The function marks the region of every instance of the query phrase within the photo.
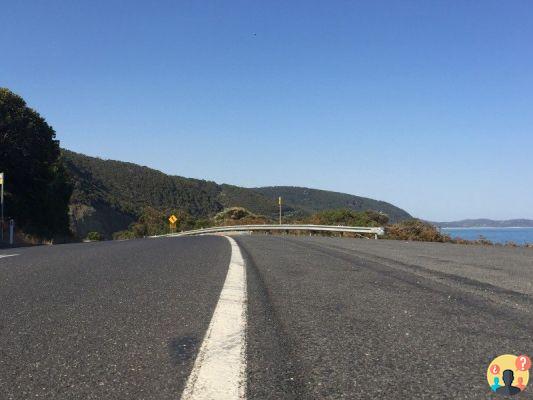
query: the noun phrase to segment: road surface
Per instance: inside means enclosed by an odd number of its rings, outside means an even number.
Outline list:
[[[499,354],[533,354],[533,249],[492,248],[443,244],[305,237],[257,236],[234,236],[236,250],[227,238],[213,236],[151,239],[0,250],[0,399],[201,399],[206,393],[239,383],[234,393],[241,393],[248,399],[469,399],[492,398],[485,376],[488,363]],[[519,397],[528,398],[533,392],[533,386]],[[244,263],[239,265],[237,251]]]

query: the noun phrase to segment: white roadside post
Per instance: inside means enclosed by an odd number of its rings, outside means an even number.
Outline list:
[[[9,241],[10,245],[13,245],[14,243],[14,229],[15,223],[13,219],[10,219],[9,226]]]
[[[0,206],[1,210],[0,223],[1,228],[0,231],[0,240],[4,240],[4,174],[2,171],[0,174]]]

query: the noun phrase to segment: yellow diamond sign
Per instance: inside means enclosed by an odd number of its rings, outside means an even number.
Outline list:
[[[168,220],[170,220],[168,221],[172,224],[177,223],[175,222],[179,219],[174,215],[171,215]]]

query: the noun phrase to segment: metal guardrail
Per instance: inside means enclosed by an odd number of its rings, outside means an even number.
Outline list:
[[[375,239],[384,234],[384,227],[363,227],[341,226],[317,225],[299,225],[287,224],[285,225],[241,225],[217,227],[208,228],[193,230],[170,234],[165,236],[183,236],[200,235],[214,233],[253,231],[312,231],[341,232],[374,234]]]

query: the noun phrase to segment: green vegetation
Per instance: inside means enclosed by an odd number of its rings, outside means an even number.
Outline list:
[[[387,214],[395,221],[411,217],[406,212],[388,203],[345,194],[304,188],[276,187],[250,189],[202,180],[171,176],[149,168],[130,163],[96,158],[60,149],[54,131],[38,113],[27,107],[23,99],[6,89],[0,89],[0,172],[6,173],[6,217],[13,217],[26,235],[33,235],[41,240],[50,240],[73,233],[78,238],[85,238],[92,232],[98,232],[103,238],[120,237],[137,237],[167,232],[168,214],[182,215],[179,229],[226,223],[263,223],[278,219],[277,197],[283,196],[283,214],[286,222],[306,219],[316,212],[336,208],[343,208],[353,211],[375,210]],[[365,218],[347,213],[337,222],[348,224],[358,221],[365,223]],[[238,213],[234,207],[250,210],[248,215],[237,218]],[[330,219],[337,216],[325,214],[315,218]]]
[[[210,218],[196,218],[182,211],[171,210],[159,211],[153,208],[147,207],[138,221],[131,224],[127,230],[117,232],[113,235],[113,239],[128,239],[169,233],[170,229],[167,218],[171,213],[178,217],[177,231],[181,231],[216,226],[224,226],[258,224],[272,224],[278,221],[265,216],[255,214],[243,207],[233,207],[227,208]],[[375,227],[385,225],[389,218],[382,213],[369,210],[361,212],[344,209],[322,211],[311,215],[301,220],[294,220],[290,223],[331,225]]]
[[[110,238],[114,232],[131,229],[130,225],[139,221],[151,219],[154,212],[161,213],[158,229],[150,223],[146,231],[147,234],[163,229],[169,215],[163,215],[164,212],[172,211],[185,213],[195,218],[207,217],[223,209],[217,198],[220,191],[219,186],[213,182],[169,176],[155,170],[134,164],[116,161],[107,161],[63,150],[66,167],[74,183],[74,192],[71,199],[70,209],[71,215],[71,226],[74,232],[83,237],[88,231],[95,230],[102,232],[106,238]],[[137,227],[135,231],[139,232],[145,228]]]
[[[443,242],[450,242],[453,240],[447,235],[441,234],[436,227],[426,222],[416,219],[412,219],[393,224],[386,227],[386,238],[389,239],[401,240],[420,241]]]
[[[357,211],[374,210],[388,215],[391,222],[396,222],[412,218],[407,212],[389,203],[367,198],[343,193],[299,187],[276,186],[278,187],[265,187],[252,189],[277,203],[278,196],[282,196],[283,202],[284,213],[290,215],[294,214],[298,218],[306,216],[318,211],[338,209],[346,209]]]
[[[138,221],[134,222],[129,225],[128,229],[116,232],[112,235],[114,239],[124,239],[141,238],[146,236],[150,236],[166,234],[170,232],[170,225],[168,219],[169,215],[175,215],[178,219],[175,230],[180,231],[203,228],[213,225],[209,219],[201,218],[196,218],[184,211],[168,209],[166,210],[158,210],[152,207],[145,207]]]
[[[392,224],[388,224],[388,215],[370,210],[360,212],[346,209],[336,209],[318,212],[301,219],[294,219],[288,223],[303,224],[372,227],[385,227],[385,239],[396,240],[434,242],[476,245],[496,245],[482,237],[476,240],[453,239],[449,236],[441,233],[436,227],[429,223],[416,219],[407,220]],[[113,235],[113,239],[130,239],[169,233],[168,215],[175,214],[178,218],[177,231],[181,231],[204,228],[214,226],[224,226],[258,224],[276,224],[277,220],[261,215],[255,214],[243,207],[233,207],[227,208],[210,218],[196,218],[185,212],[177,210],[169,210],[161,211],[147,206],[143,212],[139,220],[131,224],[127,230],[117,232]],[[369,237],[374,235],[345,233],[341,235],[336,233],[320,232],[321,236]],[[302,234],[308,235],[308,231],[290,231],[289,234],[297,235]],[[504,246],[513,247],[520,247],[510,241]],[[92,240],[101,240],[90,237],[91,233],[86,237]],[[272,234],[280,234],[276,230]],[[533,247],[531,244],[525,247]]]
[[[32,243],[51,241],[70,236],[71,231],[78,237],[93,240],[134,238],[169,233],[168,216],[174,213],[178,218],[177,231],[220,225],[261,224],[276,222],[278,214],[277,196],[283,197],[283,218],[285,223],[304,223],[326,225],[364,226],[386,226],[386,237],[390,239],[477,244],[492,244],[483,237],[476,241],[453,239],[441,233],[431,224],[413,218],[405,211],[385,202],[347,194],[299,187],[281,187],[245,188],[202,180],[167,175],[159,171],[130,163],[96,158],[60,149],[55,132],[38,113],[27,106],[23,99],[5,88],[0,88],[0,172],[5,172],[6,217],[15,219],[20,230],[19,235]],[[514,220],[511,224],[528,224],[526,220]],[[488,223],[485,219],[475,223]]]
[[[254,213],[262,215],[273,216],[277,215],[278,211],[277,197],[274,199],[269,198],[251,189],[244,188],[225,184],[221,184],[221,191],[218,197],[221,204],[226,208],[237,206],[250,210]],[[293,210],[285,209],[285,213],[292,211]]]
[[[165,232],[169,211],[183,212],[193,220],[188,226],[193,226],[218,223],[211,220],[216,214],[233,207],[243,207],[255,216],[249,216],[248,220],[277,220],[278,206],[274,188],[256,189],[250,189],[225,184],[219,185],[213,182],[166,175],[161,172],[134,164],[91,157],[69,151],[63,150],[65,165],[73,181],[74,189],[70,204],[71,228],[80,237],[85,237],[89,231],[102,232],[106,238],[111,238],[113,233],[120,232],[118,236],[141,237],[143,232]],[[284,202],[283,208],[284,220],[288,222],[300,221],[307,218],[315,212],[332,208],[330,204],[343,204],[342,208],[358,211],[370,209],[387,213],[388,209],[396,218],[410,218],[409,214],[387,203],[344,194],[310,189],[294,188],[280,188],[280,195],[289,197]],[[158,224],[147,224],[140,221],[147,207],[161,213]],[[302,194],[302,199],[297,199],[302,190],[312,194]],[[142,224],[134,229],[132,224]],[[228,223],[235,220],[229,218]]]
[[[151,207],[146,207],[138,221],[131,224],[128,229],[114,233],[113,239],[124,239],[141,238],[147,236],[166,234],[170,232],[170,226],[168,220],[168,215],[175,215],[178,219],[175,229],[177,232],[214,226],[222,226],[252,224],[262,224],[271,222],[265,217],[254,214],[242,207],[236,207],[225,209],[211,218],[196,218],[186,212],[178,210],[157,210]]]
[[[495,245],[494,243],[481,236],[478,240],[466,240],[459,238],[452,239],[449,235],[443,234],[432,224],[417,219],[413,219],[386,226],[386,232],[385,239],[417,241],[434,242],[477,245]],[[518,247],[515,243],[509,242],[504,245],[506,246],[513,247]]]
[[[272,223],[273,221],[264,216],[254,214],[248,210],[242,207],[233,207],[224,210],[214,216],[213,220],[213,224],[216,226],[247,225],[252,224],[265,224]]]
[[[92,231],[87,234],[86,240],[93,241],[99,241],[103,240],[103,236],[98,232]]]
[[[14,218],[18,226],[25,234],[43,239],[52,239],[69,235],[68,204],[72,190],[68,182],[60,155],[59,143],[55,138],[55,131],[37,112],[28,107],[23,99],[6,88],[0,88],[0,172],[5,172],[5,215],[10,218]]]
[[[386,225],[390,218],[385,214],[370,210],[359,212],[347,209],[339,209],[337,210],[332,210],[322,211],[312,215],[304,221],[305,223],[323,225],[357,226],[364,227],[377,227]]]

